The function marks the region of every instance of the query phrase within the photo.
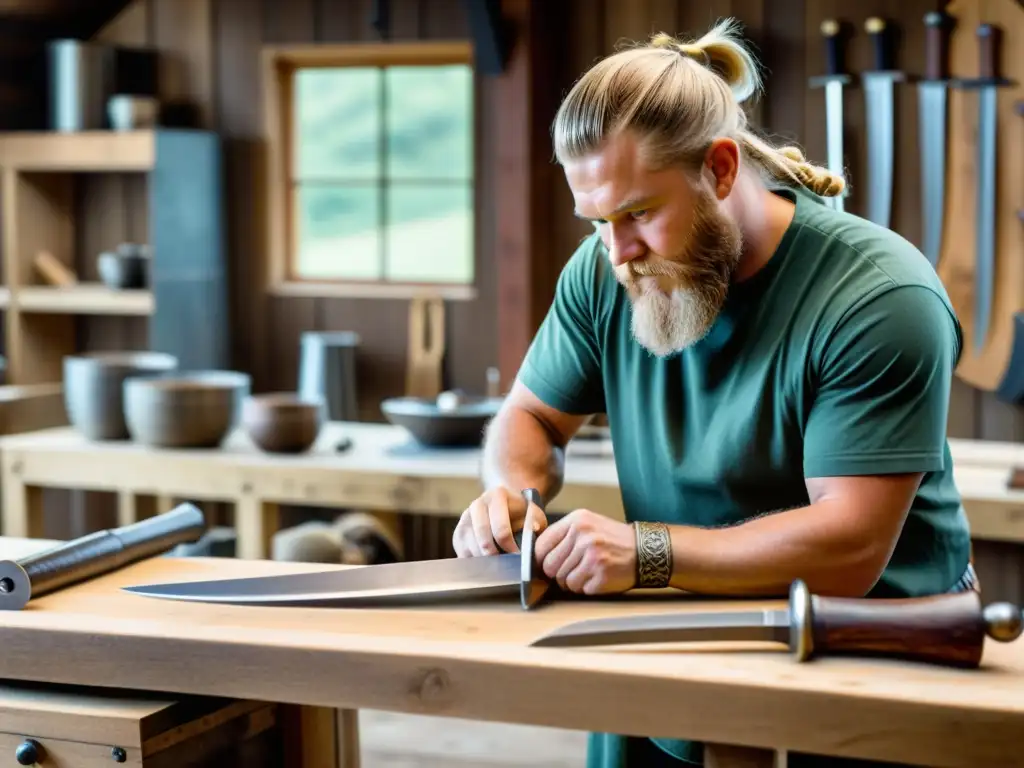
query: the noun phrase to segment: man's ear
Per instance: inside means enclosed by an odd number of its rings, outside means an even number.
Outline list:
[[[715,195],[720,200],[724,200],[730,193],[739,173],[740,153],[738,144],[732,138],[719,138],[714,140],[708,149],[705,158],[705,166],[710,173],[710,182]]]

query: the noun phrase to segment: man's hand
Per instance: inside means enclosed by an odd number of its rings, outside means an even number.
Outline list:
[[[584,509],[577,509],[545,529],[537,538],[535,546],[536,558],[547,577],[555,579],[563,590],[590,595],[625,592],[635,586],[637,556],[634,530],[630,525]]]
[[[453,534],[453,547],[458,557],[497,555],[500,551],[519,552],[513,535],[524,527],[528,506],[524,496],[499,486],[482,494],[464,511]],[[531,516],[531,524],[538,530],[543,530],[548,523],[540,508],[534,507]]]

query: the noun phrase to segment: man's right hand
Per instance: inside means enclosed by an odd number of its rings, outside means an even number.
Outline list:
[[[484,556],[498,554],[502,551],[514,553],[520,551],[513,536],[524,527],[529,506],[521,494],[502,487],[496,487],[477,498],[462,514],[453,535],[453,547],[458,557]],[[532,506],[531,520],[538,532],[547,527],[547,519],[540,508]]]

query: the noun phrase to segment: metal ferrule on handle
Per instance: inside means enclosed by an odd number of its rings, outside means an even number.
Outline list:
[[[0,610],[20,610],[32,599],[117,569],[126,565],[167,551],[180,543],[196,541],[205,530],[205,520],[202,512],[193,504],[183,503],[168,512],[126,526],[95,532],[59,545],[49,550],[18,560],[0,561]]]

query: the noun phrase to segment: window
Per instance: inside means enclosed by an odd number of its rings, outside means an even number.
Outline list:
[[[426,285],[458,296],[472,289],[475,270],[474,76],[469,45],[446,43],[393,43],[343,46],[317,46],[269,51],[268,136],[271,146],[271,271],[274,288],[309,294],[398,295],[403,287],[411,293]]]

